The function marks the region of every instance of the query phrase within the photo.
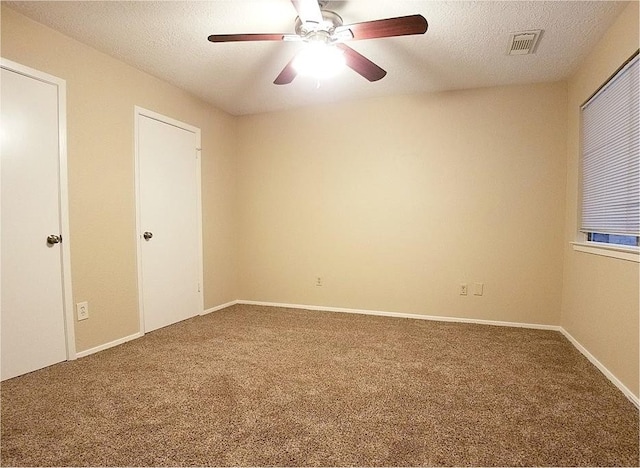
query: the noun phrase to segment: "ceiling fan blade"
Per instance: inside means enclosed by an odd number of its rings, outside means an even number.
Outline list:
[[[317,0],[291,0],[302,22],[313,22],[319,24],[323,21],[321,10]]]
[[[295,68],[293,67],[293,63],[295,56],[284,68],[274,81],[274,84],[279,85],[290,84],[294,80],[297,75]]]
[[[215,43],[220,42],[227,42],[250,41],[279,41],[284,40],[285,34],[255,34],[222,34],[216,35],[216,34],[208,36],[208,40]]]
[[[427,30],[428,24],[425,18],[421,14],[393,18],[389,18],[341,26],[336,29],[336,34],[341,37],[349,30],[353,40],[371,39],[378,38],[420,34],[424,34]],[[343,37],[343,40],[348,40],[348,37]]]
[[[368,80],[372,82],[379,80],[386,76],[387,72],[367,58],[362,55],[353,49],[344,44],[336,44],[336,46],[344,52],[345,59],[348,66]]]

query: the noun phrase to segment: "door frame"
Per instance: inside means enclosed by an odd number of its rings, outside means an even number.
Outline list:
[[[69,219],[67,148],[66,89],[66,80],[59,78],[12,61],[0,57],[0,68],[55,86],[57,90],[58,106],[58,140],[59,170],[58,175],[59,193],[60,233],[62,237],[61,248],[61,256],[63,312],[63,316],[67,360],[76,360],[75,327],[73,304],[72,282],[71,271],[71,253]]]
[[[140,117],[146,117],[194,133],[196,138],[196,174],[197,234],[198,244],[197,248],[198,256],[198,290],[199,310],[197,314],[201,315],[204,310],[203,261],[202,203],[201,184],[201,129],[139,106],[134,106],[134,144],[135,178],[136,218],[136,245],[137,267],[139,322],[140,335],[145,335],[144,312],[144,303],[142,275],[142,236],[140,194],[140,172],[139,139],[138,135],[139,127],[138,122]]]

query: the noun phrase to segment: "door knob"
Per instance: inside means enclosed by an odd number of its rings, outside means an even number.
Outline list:
[[[50,245],[52,245],[60,243],[62,239],[61,240],[61,236],[57,235],[49,235],[47,238],[47,243]]]
[[[153,233],[147,231],[143,233],[143,235],[144,239],[148,241],[149,240],[153,237]]]

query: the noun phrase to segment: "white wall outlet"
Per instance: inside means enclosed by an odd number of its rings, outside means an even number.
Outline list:
[[[79,321],[84,320],[89,318],[89,313],[88,302],[82,302],[76,304],[77,320]]]
[[[474,295],[477,296],[482,296],[483,294],[483,290],[484,284],[482,283],[474,283]]]
[[[316,280],[316,286],[320,287],[323,286],[323,282],[321,277],[317,277]]]
[[[465,283],[461,283],[460,285],[459,294],[463,296],[466,296],[468,293],[468,285]]]

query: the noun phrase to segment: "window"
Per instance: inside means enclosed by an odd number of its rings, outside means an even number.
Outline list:
[[[639,62],[637,53],[582,106],[582,211],[580,231],[584,233],[588,242],[638,247],[640,242],[640,137],[639,103],[640,97]]]
[[[606,234],[593,232],[589,232],[587,235],[587,240],[591,242],[609,243],[612,244],[632,246],[639,246],[639,237],[637,236]]]

